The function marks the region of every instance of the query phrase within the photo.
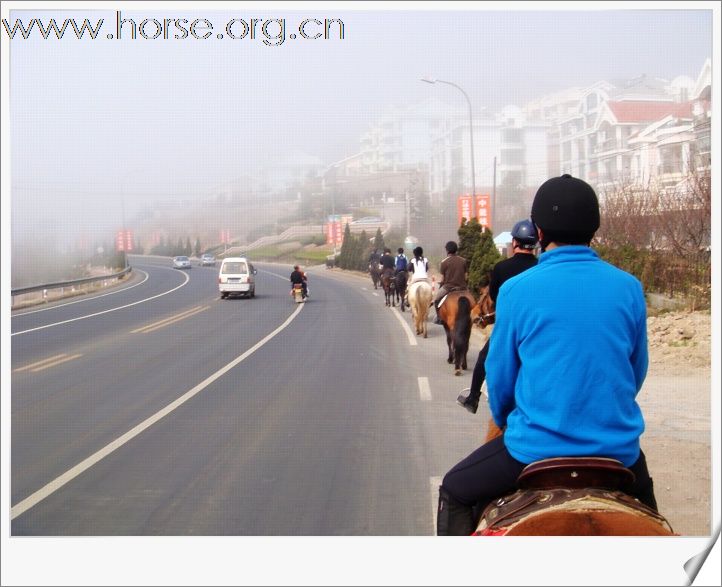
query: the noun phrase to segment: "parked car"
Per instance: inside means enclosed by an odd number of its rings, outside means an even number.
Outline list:
[[[200,258],[199,265],[202,266],[215,266],[216,262],[214,255],[210,254],[203,254]]]
[[[252,298],[255,297],[255,276],[257,271],[253,266],[246,258],[238,257],[230,257],[223,259],[219,272],[218,281],[221,298],[226,298],[232,295],[241,295]]]
[[[186,256],[175,256],[172,262],[174,268],[179,269],[191,269],[191,264],[190,259]]]

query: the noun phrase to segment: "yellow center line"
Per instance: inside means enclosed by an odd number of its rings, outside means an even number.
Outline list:
[[[78,358],[82,356],[82,354],[74,354],[76,355],[66,356],[55,361],[35,368],[31,369],[31,372],[35,372],[50,368],[74,359]]]
[[[56,355],[19,368],[13,370],[16,372],[20,372],[33,369],[33,368],[56,360],[66,356],[63,352],[62,354]]]
[[[172,324],[208,309],[209,306],[200,306],[182,313],[131,331],[131,333],[148,333]]]

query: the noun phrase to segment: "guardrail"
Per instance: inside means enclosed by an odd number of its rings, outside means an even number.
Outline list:
[[[114,274],[91,277],[39,285],[17,288],[11,290],[11,295],[14,296],[45,290],[55,289],[67,287],[71,287],[82,284],[111,279],[116,279],[132,271],[132,267],[128,266],[123,270]]]

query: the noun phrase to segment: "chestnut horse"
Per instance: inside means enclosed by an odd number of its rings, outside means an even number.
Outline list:
[[[676,536],[668,521],[662,515],[625,493],[625,485],[631,482],[633,474],[614,459],[576,457],[548,459],[527,465],[517,480],[518,490],[495,501],[484,510],[474,535],[558,536]],[[486,438],[487,442],[504,433],[491,418]]]
[[[417,335],[422,335],[427,339],[427,317],[433,298],[433,292],[432,285],[426,280],[411,281],[408,287],[408,303],[411,310]]]
[[[471,312],[472,321],[483,329],[488,325],[495,323],[495,316],[494,303],[489,293],[489,285],[480,288],[480,299],[472,309]]]
[[[468,290],[458,290],[450,293],[442,299],[438,311],[438,315],[444,326],[449,352],[447,362],[455,365],[455,375],[461,375],[463,370],[467,369],[467,355],[472,324],[471,315],[471,308],[476,305],[476,301]]]

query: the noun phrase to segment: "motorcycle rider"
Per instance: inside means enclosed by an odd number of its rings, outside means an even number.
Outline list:
[[[538,236],[536,228],[530,220],[526,219],[516,223],[511,231],[513,256],[497,263],[492,270],[489,288],[490,299],[495,303],[501,286],[506,280],[536,265],[537,261],[534,251],[538,241]],[[470,391],[468,397],[461,395],[457,398],[457,403],[472,413],[476,413],[486,372],[484,364],[486,360],[489,348],[490,338],[488,338],[478,357],[473,371]]]
[[[290,281],[292,285],[292,294],[293,292],[293,286],[296,284],[300,284],[302,288],[302,292],[303,298],[307,298],[308,294],[307,279],[305,273],[300,269],[299,265],[294,265],[293,271],[290,276]]]
[[[440,535],[470,535],[475,525],[474,505],[482,511],[491,500],[515,491],[518,476],[527,464],[546,458],[582,456],[614,458],[634,473],[635,479],[629,493],[656,511],[653,485],[639,441],[645,424],[636,397],[647,374],[648,358],[645,297],[639,280],[602,260],[589,245],[600,224],[599,204],[592,186],[567,174],[544,181],[535,196],[530,217],[538,229],[542,252],[537,265],[504,282],[497,299],[498,314],[486,364],[490,408],[495,424],[505,432],[464,458],[445,475],[440,489],[436,531]]]

